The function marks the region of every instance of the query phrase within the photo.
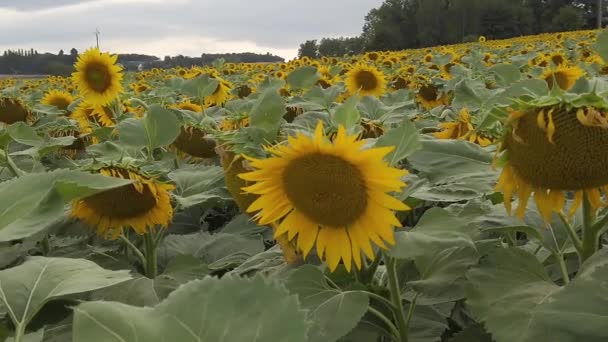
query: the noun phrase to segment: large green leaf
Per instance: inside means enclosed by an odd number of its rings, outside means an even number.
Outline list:
[[[481,197],[482,195],[493,192],[494,183],[499,173],[491,168],[492,154],[484,149],[467,141],[455,140],[440,140],[424,137],[421,148],[409,156],[408,160],[413,167],[421,172],[420,176],[426,177],[431,183],[421,186],[412,196],[423,200],[453,202]]]
[[[17,330],[24,329],[30,321],[49,300],[66,295],[86,292],[109,286],[132,279],[127,271],[110,271],[102,268],[90,261],[81,259],[31,257],[20,266],[0,271],[0,298]]]
[[[408,157],[421,148],[420,136],[416,128],[409,119],[406,119],[397,127],[390,130],[381,136],[377,141],[376,146],[380,147],[387,146],[394,146],[394,150],[388,154],[386,158],[390,165],[395,165],[402,160]]]
[[[360,119],[360,114],[357,105],[359,102],[358,96],[352,96],[342,104],[336,107],[332,117],[334,122],[335,126],[343,126],[347,130],[351,129],[356,126]]]
[[[604,328],[608,322],[608,298],[605,294],[608,281],[608,252],[602,251],[589,260],[582,268],[575,279],[564,287],[560,287],[551,282],[544,268],[532,254],[519,249],[497,249],[479,268],[471,270],[466,277],[471,281],[467,288],[469,304],[477,316],[484,322],[487,329],[497,342],[522,342],[545,341],[565,342],[588,341],[607,341],[608,333]]]
[[[521,78],[521,73],[518,67],[512,64],[502,63],[504,64],[498,64],[491,67],[488,71],[494,74],[496,80],[499,85],[503,86],[507,86],[520,80]]]
[[[484,83],[478,80],[463,79],[456,85],[454,93],[455,93],[452,105],[458,108],[462,108],[465,107],[472,111],[479,109],[487,99],[491,97],[491,92],[486,87]]]
[[[176,184],[175,197],[181,208],[188,208],[197,205],[203,205],[209,202],[214,203],[218,201],[228,201],[232,198],[224,186],[224,173],[222,167],[212,166],[199,166],[195,167],[182,168],[169,173],[168,177]]]
[[[420,297],[420,302],[426,305],[449,302],[464,298],[464,277],[468,268],[476,264],[479,258],[474,239],[479,231],[466,220],[460,218],[444,209],[432,208],[425,213],[414,228],[407,231],[403,231],[395,233],[396,243],[388,253],[396,258],[413,260],[420,275],[418,279],[408,282],[408,287],[412,289],[411,295],[418,293]]]
[[[285,113],[285,102],[276,89],[270,88],[262,93],[260,97],[255,102],[250,113],[250,118],[251,126],[254,127],[263,129],[266,133],[265,137],[269,142],[275,139],[279,127],[281,123],[282,118]]]
[[[191,282],[181,287],[160,304],[152,308],[140,308],[113,302],[90,302],[79,305],[75,309],[73,336],[75,342],[145,341],[149,342],[184,341],[245,341],[302,342],[306,340],[307,324],[305,312],[301,310],[297,299],[276,283],[270,283],[259,277],[252,279],[245,279],[233,277],[225,277],[221,279],[207,278]]]
[[[187,95],[195,98],[201,100],[205,97],[211,95],[217,88],[219,84],[219,81],[213,78],[208,75],[202,75],[182,82],[176,81],[173,85],[180,88],[181,92]]]
[[[332,288],[328,285],[322,272],[316,267],[307,264],[289,275],[286,284],[292,294],[297,294],[303,307],[308,310],[308,319],[313,322],[307,341],[329,342],[334,341],[344,336],[353,329],[361,319],[369,307],[369,298],[365,293],[358,291],[342,291]]]
[[[75,138],[70,136],[62,137],[51,137],[47,136],[43,137],[39,136],[34,129],[23,122],[18,122],[7,127],[7,132],[14,141],[27,146],[31,146],[31,148],[11,153],[11,155],[17,156],[18,155],[26,155],[38,159],[48,154],[49,153],[70,145],[75,141]]]
[[[209,269],[201,260],[190,255],[179,255],[169,261],[162,274],[153,279],[142,276],[95,292],[93,298],[95,300],[113,301],[135,306],[153,306],[158,304],[181,285],[196,279],[201,279],[209,274]]]
[[[264,244],[260,236],[250,236],[238,234],[222,233],[209,234],[201,231],[201,233],[185,235],[171,235],[165,238],[159,250],[159,255],[162,260],[169,260],[179,255],[184,254],[191,255],[198,258],[207,264],[212,269],[225,269],[237,266],[253,256],[264,251]]]
[[[142,119],[130,118],[122,121],[117,125],[117,129],[120,139],[124,144],[132,146],[154,148],[166,146],[172,143],[178,137],[180,130],[180,124],[174,113],[166,109],[160,105],[155,104],[150,106],[147,113]]]
[[[293,71],[287,76],[286,81],[292,88],[297,89],[306,89],[311,87],[316,84],[316,83],[320,77],[319,73],[317,72],[317,68],[310,66],[303,66]]]
[[[608,63],[608,30],[603,30],[602,32],[597,35],[596,43],[595,43],[593,47],[600,56],[603,59],[604,63]]]
[[[58,170],[53,172],[38,174],[30,174],[0,184],[0,242],[25,238],[43,230],[48,227],[55,221],[63,217],[65,205],[73,200],[92,195],[101,191],[107,190],[128,184],[131,181],[83,172],[70,170]]]

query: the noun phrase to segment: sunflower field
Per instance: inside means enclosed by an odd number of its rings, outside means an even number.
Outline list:
[[[73,76],[28,80],[0,79],[0,341],[29,342],[283,341],[424,342],[608,342],[608,248],[608,169],[608,32],[578,31],[493,41],[480,37],[476,43],[311,60],[306,58],[278,64],[232,64],[219,60],[210,66],[126,73],[112,54],[91,48],[79,56]]]

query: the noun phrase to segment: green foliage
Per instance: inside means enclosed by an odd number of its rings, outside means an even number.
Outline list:
[[[223,340],[236,341],[305,341],[308,324],[295,296],[289,295],[284,288],[259,277],[248,280],[231,277],[226,277],[222,279],[208,278],[191,282],[181,287],[157,306],[140,308],[114,302],[90,302],[81,304],[75,308],[74,328],[74,341],[114,341],[118,339],[126,341],[144,340],[149,342],[170,340],[183,341],[219,341]]]
[[[42,231],[55,221],[63,217],[65,204],[77,199],[92,195],[101,191],[110,189],[129,184],[130,180],[117,179],[79,171],[63,170],[58,170],[53,172],[38,174],[29,174],[0,184],[0,204],[4,209],[0,218],[0,242],[14,240],[27,237]]]

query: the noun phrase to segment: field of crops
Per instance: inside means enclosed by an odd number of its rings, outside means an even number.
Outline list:
[[[0,341],[33,342],[277,341],[430,342],[608,342],[608,256],[607,252],[608,190],[608,32],[580,31],[493,41],[481,37],[475,43],[396,52],[370,52],[360,56],[296,60],[280,64],[231,64],[218,60],[211,66],[125,73],[112,55],[92,48],[80,55],[71,78],[0,79]]]

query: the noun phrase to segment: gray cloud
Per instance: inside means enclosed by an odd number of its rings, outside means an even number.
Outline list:
[[[290,51],[297,50],[298,44],[307,39],[315,39],[327,36],[349,36],[361,33],[364,16],[370,9],[379,5],[382,0],[278,0],[225,0],[221,1],[211,0],[92,0],[81,2],[65,0],[53,1],[54,7],[48,7],[52,0],[24,1],[13,0],[7,5],[3,2],[4,7],[17,4],[29,9],[25,12],[4,10],[0,6],[0,32],[14,32],[0,39],[0,47],[41,47],[54,46],[53,50],[68,49],[73,46],[82,47],[91,45],[94,39],[93,33],[96,27],[100,27],[102,42],[120,42],[121,49],[128,48],[133,52],[139,52],[138,46],[153,46],[160,41],[166,42],[166,51],[159,47],[157,55],[174,54],[178,46],[172,46],[171,42],[181,43],[213,40],[215,45],[182,47],[180,51],[191,51],[195,54],[199,54],[219,45],[229,43],[239,51],[239,42],[251,49],[251,42],[260,49]]]
[[[20,11],[33,11],[48,8],[54,8],[72,4],[75,4],[94,0],[29,0],[5,0],[0,3],[0,8],[7,8],[14,9]]]

